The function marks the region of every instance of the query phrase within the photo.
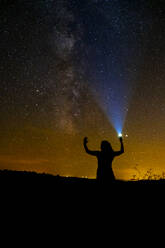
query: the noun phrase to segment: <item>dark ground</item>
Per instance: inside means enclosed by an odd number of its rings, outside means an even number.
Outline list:
[[[31,223],[38,217],[43,222],[43,218],[53,221],[53,225],[57,227],[57,219],[64,220],[59,222],[65,226],[67,223],[66,219],[70,219],[68,223],[72,223],[74,218],[80,225],[81,221],[86,225],[89,225],[93,219],[92,223],[107,220],[108,224],[114,221],[117,223],[117,218],[121,223],[121,219],[124,219],[120,228],[127,223],[129,217],[129,222],[134,223],[138,221],[143,225],[148,217],[148,219],[157,214],[164,212],[165,186],[165,180],[153,181],[130,181],[128,182],[116,180],[115,183],[107,185],[99,185],[95,179],[78,178],[55,176],[47,174],[40,174],[33,172],[10,171],[6,170],[0,172],[0,200],[1,216],[3,216],[7,208],[7,215],[17,218],[22,216],[23,220],[30,214],[31,215],[30,219]],[[140,219],[136,217],[140,215]],[[141,217],[145,215],[145,219]],[[150,217],[150,212],[152,213]]]
[[[80,194],[82,193],[94,195],[95,194],[99,195],[104,195],[104,194],[108,197],[113,194],[120,194],[123,198],[123,194],[131,193],[132,191],[132,196],[136,195],[136,193],[144,195],[146,191],[153,194],[155,190],[162,193],[164,196],[165,188],[165,179],[157,180],[148,180],[130,181],[126,181],[116,180],[115,182],[107,184],[102,183],[102,184],[98,183],[96,179],[92,179],[71,177],[54,176],[50,174],[31,172],[24,171],[20,171],[0,170],[0,184],[2,192],[5,190],[10,189],[10,191],[16,189],[16,192],[20,192],[22,189],[36,194],[36,195],[45,193],[54,195],[61,194],[67,194],[65,193],[73,194],[77,192]]]
[[[60,175],[55,176],[50,174],[33,172],[23,171],[2,170],[0,170],[0,181],[4,183],[17,182],[27,183],[29,182],[44,183],[42,184],[48,183],[48,184],[53,182],[54,186],[59,185],[68,185],[66,186],[71,185],[77,186],[75,185],[90,186],[99,186],[99,184],[96,179],[92,179],[75,177],[70,177],[58,176]],[[165,179],[160,179],[162,180],[150,180],[128,181],[116,180],[114,183],[110,184],[112,187],[116,185],[120,185],[122,186],[126,185],[130,186],[151,185],[160,185],[165,186]]]

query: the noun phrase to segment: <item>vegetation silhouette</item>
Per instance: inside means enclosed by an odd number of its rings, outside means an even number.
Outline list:
[[[97,173],[96,178],[99,183],[110,183],[115,181],[115,177],[112,169],[112,165],[113,159],[117,156],[122,155],[120,154],[124,153],[124,148],[123,141],[122,137],[119,138],[121,146],[120,151],[115,151],[113,150],[111,145],[108,141],[104,140],[101,143],[101,151],[95,151],[89,150],[87,146],[88,140],[88,139],[86,136],[84,139],[83,145],[84,144],[85,151],[89,154],[97,157],[98,163]]]

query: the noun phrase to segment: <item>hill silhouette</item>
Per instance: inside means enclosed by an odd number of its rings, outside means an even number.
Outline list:
[[[70,184],[77,183],[75,184],[84,183],[82,184],[88,183],[86,184],[96,183],[96,181],[97,180],[84,178],[70,177],[61,176],[57,175],[55,176],[51,174],[43,173],[39,173],[31,171],[24,171],[6,170],[0,170],[0,179],[1,181],[5,180],[16,180],[18,183],[19,179],[21,181],[27,182],[29,179],[32,183],[32,181],[41,182],[45,183],[46,182],[57,184]]]
[[[143,209],[147,205],[151,206],[158,203],[164,199],[165,180],[162,179],[158,180],[123,181],[117,180],[110,184],[99,184],[96,179],[92,179],[71,177],[56,176],[49,174],[32,172],[22,171],[0,170],[0,198],[3,203],[9,202],[7,206],[22,205],[30,205],[30,209],[38,211],[40,209],[44,209],[43,211],[54,213],[55,210],[58,216],[58,212],[63,214],[67,212],[69,214],[75,211],[87,212],[93,212],[95,208],[98,209],[100,205],[102,214],[105,208],[108,213],[112,212],[121,207],[126,209],[126,211],[131,208],[139,212],[138,206]]]
[[[79,177],[68,177],[43,173],[39,173],[31,171],[25,171],[5,170],[0,170],[0,183],[5,182],[5,183],[14,181],[18,183],[19,181],[23,183],[32,182],[40,183],[44,183],[46,187],[46,183],[50,184],[51,183],[55,185],[53,186],[60,185],[83,185],[81,186],[90,185],[100,185],[97,181],[96,179],[83,178]],[[165,179],[162,179],[158,180],[129,180],[131,181],[116,180],[111,185],[110,183],[110,187],[113,187],[115,185],[132,185],[130,186],[137,185],[165,185]]]

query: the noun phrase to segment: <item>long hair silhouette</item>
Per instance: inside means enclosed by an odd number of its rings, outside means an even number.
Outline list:
[[[121,147],[120,151],[115,151],[113,150],[111,145],[108,141],[104,140],[101,143],[101,151],[95,151],[89,150],[87,146],[88,140],[88,139],[86,136],[84,139],[83,145],[84,144],[85,151],[89,154],[97,157],[98,163],[97,173],[96,177],[99,182],[108,183],[115,181],[115,177],[112,168],[112,162],[115,156],[118,156],[124,153],[124,147],[122,137],[119,138],[121,146]]]

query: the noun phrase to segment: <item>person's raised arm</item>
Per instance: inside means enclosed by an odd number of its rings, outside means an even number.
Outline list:
[[[86,152],[91,155],[97,156],[98,152],[97,151],[93,151],[89,150],[87,146],[88,140],[88,139],[86,136],[83,141],[84,147]]]
[[[121,146],[120,151],[118,151],[114,152],[114,155],[117,156],[122,155],[120,154],[124,153],[124,148],[123,141],[122,137],[119,138]]]

